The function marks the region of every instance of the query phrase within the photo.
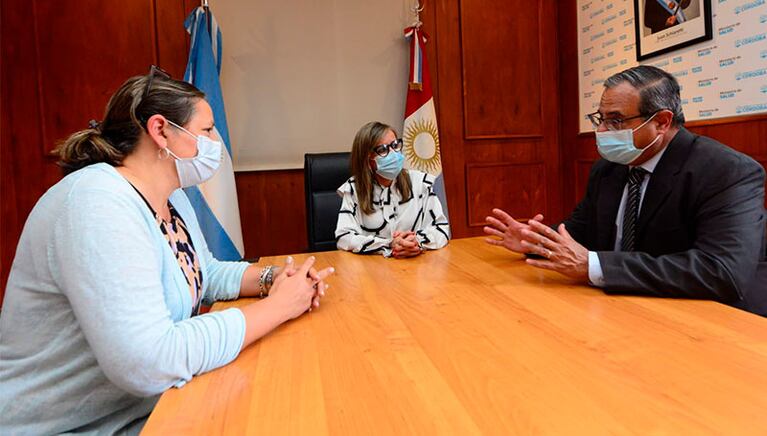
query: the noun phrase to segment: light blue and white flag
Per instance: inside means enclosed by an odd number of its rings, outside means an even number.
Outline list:
[[[656,0],[669,14],[676,17],[677,23],[682,23],[686,21],[686,17],[681,9],[681,0]]]
[[[205,93],[206,99],[213,111],[216,133],[225,146],[220,168],[213,178],[198,186],[184,189],[195,209],[196,214],[207,243],[215,258],[222,260],[240,260],[243,256],[244,251],[237,195],[233,168],[231,147],[219,78],[222,56],[222,39],[220,30],[209,8],[197,7],[187,18],[184,24],[186,29],[191,35],[191,47],[184,79]]]

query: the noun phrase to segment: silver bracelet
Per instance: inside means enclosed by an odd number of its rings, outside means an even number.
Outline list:
[[[259,298],[265,298],[268,294],[272,286],[273,282],[273,269],[276,268],[272,265],[266,265],[261,271],[259,279]]]

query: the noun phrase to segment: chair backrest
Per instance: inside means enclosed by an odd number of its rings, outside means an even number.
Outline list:
[[[336,153],[305,154],[304,165],[305,193],[306,199],[308,246],[309,251],[327,251],[336,249],[335,231],[341,200],[336,191],[350,176],[349,164],[350,152]]]

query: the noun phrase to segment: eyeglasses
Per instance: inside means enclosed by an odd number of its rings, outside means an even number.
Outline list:
[[[592,113],[588,114],[587,116],[590,121],[595,129],[604,123],[605,126],[608,130],[613,131],[622,130],[624,122],[641,117],[648,117],[644,114],[641,114],[634,116],[626,118],[612,118],[606,119],[599,111]]]
[[[143,92],[142,99],[146,98],[148,95],[155,77],[157,76],[161,77],[166,80],[172,79],[171,78],[170,74],[165,71],[161,68],[155,65],[152,65],[148,74],[148,78],[146,87]]]
[[[378,145],[372,149],[379,156],[384,157],[388,155],[390,150],[399,151],[401,150],[404,141],[400,138],[398,138],[391,142],[392,143]]]

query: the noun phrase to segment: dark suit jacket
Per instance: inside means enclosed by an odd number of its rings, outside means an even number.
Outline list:
[[[695,135],[682,127],[671,141],[650,178],[643,200],[637,224],[636,252],[614,251],[616,215],[628,175],[628,167],[603,160],[596,162],[591,171],[586,195],[565,223],[570,234],[581,244],[598,254],[605,281],[605,291],[613,292],[716,300],[767,316],[767,267],[765,247],[766,216],[764,206],[765,169],[749,157],[706,137]]]
[[[660,31],[666,29],[666,20],[672,15],[655,0],[646,0],[644,16],[644,25],[651,29],[652,34]],[[690,0],[681,0],[681,10],[687,8],[690,4]]]

